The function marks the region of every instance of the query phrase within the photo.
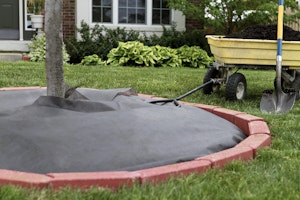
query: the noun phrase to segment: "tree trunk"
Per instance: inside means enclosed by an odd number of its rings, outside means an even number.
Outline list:
[[[45,23],[46,45],[46,68],[47,90],[47,95],[49,96],[64,97],[64,79],[63,60],[62,47],[63,43],[62,26],[62,0],[45,0]]]

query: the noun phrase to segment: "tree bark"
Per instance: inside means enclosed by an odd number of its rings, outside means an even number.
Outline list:
[[[46,46],[46,68],[47,90],[47,95],[49,96],[64,97],[64,79],[63,60],[62,45],[63,45],[62,22],[62,4],[63,0],[45,0],[45,24]]]

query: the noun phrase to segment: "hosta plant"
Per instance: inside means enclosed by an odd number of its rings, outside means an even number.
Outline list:
[[[119,46],[111,50],[107,56],[108,57],[107,64],[128,65],[160,67],[179,67],[183,66],[188,67],[202,67],[208,65],[212,60],[205,51],[198,47],[192,47],[184,46],[177,49],[173,49],[168,47],[159,46],[159,45],[149,47],[138,41],[131,41],[127,42],[119,42]]]
[[[35,62],[44,62],[46,58],[46,40],[45,33],[40,34],[42,35],[37,35],[32,38],[31,42],[28,46],[29,50],[30,50],[29,55],[30,61]],[[63,59],[64,63],[67,63],[69,60],[69,55],[66,50],[64,43],[63,45]]]
[[[182,61],[182,63],[184,66],[196,68],[200,67],[204,67],[208,65],[212,62],[212,58],[209,57],[206,51],[197,46],[194,46],[190,47],[185,45],[177,49],[177,52],[179,57]]]
[[[105,61],[102,61],[102,60],[98,55],[94,54],[93,55],[87,56],[85,56],[82,60],[80,64],[85,65],[90,65],[88,66],[97,65],[101,65],[105,64]]]

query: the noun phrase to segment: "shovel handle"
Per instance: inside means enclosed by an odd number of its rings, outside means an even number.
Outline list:
[[[277,56],[282,56],[282,48],[283,32],[283,22],[284,6],[284,0],[279,0],[278,9],[278,14],[277,35]]]
[[[284,6],[284,0],[279,0],[278,5],[278,13],[277,32],[277,48],[276,67],[276,82],[277,90],[280,91],[282,90],[281,86],[281,82],[282,64],[282,49],[283,31],[283,24]]]

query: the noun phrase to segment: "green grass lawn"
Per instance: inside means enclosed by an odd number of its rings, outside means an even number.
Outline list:
[[[113,192],[99,188],[93,188],[87,191],[64,189],[56,191],[49,189],[37,190],[33,189],[29,190],[15,187],[7,186],[0,187],[0,199],[10,199],[14,200],[29,199],[90,199],[128,199],[132,200],[139,199],[170,199],[174,200],[185,199],[244,199],[300,199],[300,101],[297,101],[292,111],[286,114],[279,115],[273,114],[262,114],[258,108],[263,90],[273,88],[273,82],[275,75],[275,71],[239,70],[246,76],[248,85],[248,94],[245,100],[234,102],[225,101],[224,87],[219,92],[208,96],[199,91],[184,99],[185,101],[211,105],[217,105],[225,108],[242,111],[253,115],[263,117],[268,124],[272,134],[272,147],[260,150],[258,155],[254,160],[247,162],[236,161],[228,165],[223,169],[217,169],[211,170],[204,174],[194,174],[187,177],[172,179],[165,183],[154,185],[146,185],[123,188]],[[201,84],[206,69],[174,68],[142,68],[126,67],[66,65],[65,70],[65,81],[70,85],[83,87],[103,89],[133,87],[140,93],[170,98],[179,96]],[[0,87],[39,86],[45,86],[45,67],[41,64],[26,62],[18,63],[0,63]]]

